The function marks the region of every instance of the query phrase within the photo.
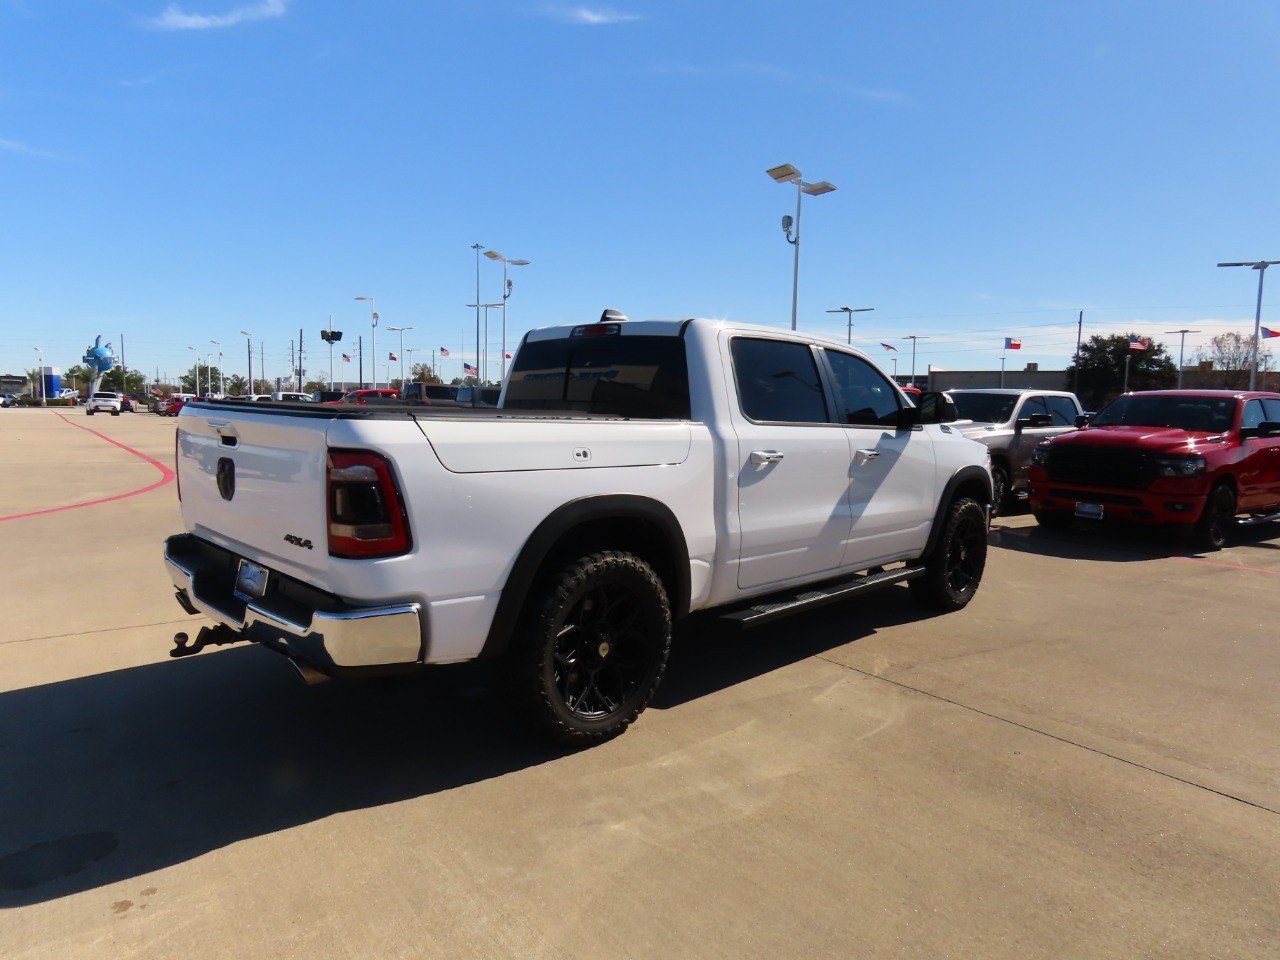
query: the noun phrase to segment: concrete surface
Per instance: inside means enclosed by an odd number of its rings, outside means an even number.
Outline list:
[[[0,954],[7,958],[191,957],[1088,958],[1269,958],[1280,954],[1280,688],[1280,528],[1258,528],[1219,555],[1195,556],[1170,537],[1102,528],[1048,534],[1023,515],[999,520],[981,594],[960,614],[924,616],[901,587],[740,635],[705,624],[683,632],[657,702],[622,739],[576,755],[548,747],[519,728],[474,667],[453,667],[406,680],[307,688],[271,653],[242,645],[170,661],[170,636],[194,622],[174,602],[161,563],[161,538],[181,527],[173,484],[94,506],[15,516],[125,494],[165,478],[131,450],[172,466],[174,421],[146,414],[85,418],[82,411],[0,410],[0,612]]]

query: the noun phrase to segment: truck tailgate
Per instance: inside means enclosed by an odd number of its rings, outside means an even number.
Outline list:
[[[178,420],[177,460],[183,515],[188,531],[267,565],[310,580],[328,565],[326,501],[327,434],[333,421],[328,417],[312,417],[231,410],[194,410],[187,408]]]

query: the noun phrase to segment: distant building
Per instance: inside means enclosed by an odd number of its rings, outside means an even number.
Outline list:
[[[21,395],[29,392],[31,385],[31,381],[26,375],[17,375],[8,374],[4,375],[0,375],[0,393],[7,394]]]
[[[1048,390],[1071,390],[1066,370],[1040,370],[1038,363],[1028,363],[1023,370],[1005,370],[1002,375],[1001,370],[951,370],[930,368],[924,389],[939,391],[957,388],[1025,388]]]

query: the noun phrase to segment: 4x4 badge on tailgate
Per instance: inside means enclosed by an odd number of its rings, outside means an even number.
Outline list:
[[[231,501],[235,493],[235,469],[234,462],[229,458],[224,457],[218,460],[216,471],[216,481],[219,492],[222,498],[227,501]]]

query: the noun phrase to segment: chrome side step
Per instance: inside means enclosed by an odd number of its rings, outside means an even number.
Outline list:
[[[802,610],[844,600],[865,592],[916,579],[924,575],[925,569],[923,564],[867,573],[848,579],[815,587],[809,586],[792,592],[777,594],[743,607],[734,608],[720,615],[718,619],[745,627],[760,625]]]
[[[1260,516],[1251,516],[1247,518],[1238,519],[1234,522],[1238,526],[1250,526],[1273,521],[1280,520],[1280,513]]]

